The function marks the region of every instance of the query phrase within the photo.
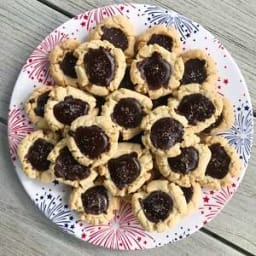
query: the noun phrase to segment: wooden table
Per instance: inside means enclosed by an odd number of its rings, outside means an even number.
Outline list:
[[[29,198],[22,187],[11,163],[7,147],[7,133],[6,129],[8,104],[14,84],[20,69],[31,52],[48,33],[74,15],[89,9],[119,1],[79,0],[1,0],[0,5],[0,122],[0,136],[2,141],[0,147],[0,256],[18,255],[22,256],[53,255],[121,255],[122,252],[112,251],[94,247],[71,236],[62,232],[42,215]],[[135,251],[127,253],[127,255],[242,255],[256,255],[256,192],[254,163],[256,164],[256,151],[254,146],[250,162],[244,179],[233,199],[213,221],[196,233],[180,242],[156,249],[144,252]],[[165,7],[169,7],[191,18],[204,26],[214,34],[219,37],[238,63],[247,82],[254,107],[256,111],[256,88],[255,81],[256,53],[255,46],[256,24],[256,0],[215,0],[211,1],[199,0],[156,0],[147,2]],[[140,0],[136,2],[146,2]]]

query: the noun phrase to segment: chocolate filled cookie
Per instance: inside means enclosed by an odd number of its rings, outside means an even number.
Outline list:
[[[91,182],[86,184],[83,188],[79,187],[74,189],[71,194],[69,201],[69,207],[73,210],[77,211],[80,215],[80,219],[86,221],[86,222],[94,225],[105,224],[109,222],[113,217],[115,212],[119,207],[119,199],[111,195],[105,186],[101,184],[95,184]]]
[[[216,121],[202,131],[205,134],[213,135],[231,128],[234,122],[234,113],[233,108],[231,103],[228,99],[224,97],[223,100],[223,108],[221,113],[216,119]]]
[[[44,85],[37,87],[31,94],[28,99],[25,105],[25,111],[28,116],[30,121],[39,128],[44,130],[48,129],[48,125],[44,116],[45,112],[45,106],[49,98],[49,95],[51,91],[52,87]]]
[[[187,210],[185,214],[185,215],[189,215],[196,211],[202,201],[202,192],[200,184],[196,182],[192,182],[190,186],[188,187],[179,186],[182,191],[184,195],[187,205]]]
[[[205,174],[207,165],[209,162],[211,155],[211,153],[207,146],[202,144],[197,144],[187,147],[181,147],[181,153],[176,156],[171,157],[165,156],[156,156],[156,163],[161,174],[168,179],[168,180],[185,187],[189,187],[195,181],[203,179]]]
[[[73,156],[80,164],[88,166],[91,165],[94,167],[101,165],[105,163],[110,159],[117,149],[117,143],[119,134],[118,130],[112,122],[108,119],[102,116],[92,117],[86,116],[82,116],[74,121],[71,126],[67,137],[68,141],[68,147]]]
[[[137,54],[136,59],[132,61],[130,73],[132,82],[135,84],[135,90],[143,94],[148,94],[151,99],[156,99],[162,96],[169,94],[180,85],[179,81],[182,77],[184,69],[184,65],[182,59],[174,54],[168,51],[162,47],[156,44],[151,45],[146,45],[141,48]]]
[[[49,174],[50,162],[48,159],[48,156],[54,147],[57,142],[57,138],[56,134],[50,133],[45,133],[41,130],[37,130],[26,136],[21,142],[18,147],[18,154],[21,164],[22,169],[27,176],[33,179],[38,179],[44,182],[49,182],[53,181],[53,177]]]
[[[91,116],[95,115],[95,111],[96,101],[94,97],[78,89],[69,86],[67,87],[54,87],[49,95],[49,98],[45,108],[45,117],[47,121],[48,125],[52,131],[62,131],[66,133],[70,126],[72,122],[76,119],[81,116]]]
[[[120,48],[128,58],[129,58],[133,57],[134,53],[135,35],[135,30],[129,19],[124,16],[118,15],[117,16],[113,16],[105,19],[100,22],[89,34],[88,39],[91,40],[105,40],[109,42],[115,46],[116,48]]]
[[[121,49],[115,48],[112,44],[107,41],[95,40],[81,44],[75,51],[75,55],[78,59],[77,63],[75,68],[78,76],[79,83],[82,88],[95,95],[101,96],[105,96],[118,88],[123,77],[125,72],[126,65],[125,61],[125,57]]]
[[[88,166],[82,165],[76,161],[69,150],[67,146],[67,139],[62,139],[53,149],[49,155],[48,154],[48,159],[51,163],[50,168],[50,172],[52,176],[56,180],[62,183],[75,187],[83,187],[89,182],[93,181],[97,177],[97,173],[92,167]]]
[[[180,148],[189,146],[199,142],[199,138],[189,130],[186,128],[188,124],[186,119],[182,116],[177,114],[175,111],[171,111],[167,106],[162,106],[155,109],[148,115],[144,118],[141,126],[144,131],[144,134],[142,138],[143,143],[145,147],[151,150],[154,154],[162,156],[175,156],[180,153]]]
[[[191,84],[180,88],[178,91],[174,92],[175,99],[170,99],[168,104],[170,108],[180,115],[184,116],[187,120],[190,128],[195,133],[200,132],[210,125],[215,122],[222,111],[223,106],[223,102],[222,97],[213,91],[202,88],[199,84]]]
[[[153,231],[162,232],[174,226],[187,211],[187,205],[185,197],[180,187],[176,185],[165,180],[154,180],[148,184],[141,190],[133,195],[132,200],[132,209],[134,214],[138,219],[143,227],[148,231]]]
[[[73,54],[75,50],[80,44],[81,43],[76,40],[72,39],[68,39],[55,46],[54,48],[50,53],[49,57],[50,63],[50,71],[51,75],[57,84],[63,86],[71,86],[76,87],[78,86],[78,82],[77,75],[75,70],[75,66],[78,58]]]
[[[214,60],[203,51],[198,49],[194,49],[196,50],[190,50],[182,54],[181,56],[184,62],[184,72],[183,76],[181,80],[181,85],[185,85],[189,84],[194,83],[200,84],[203,88],[210,89],[214,89],[217,81],[218,75],[217,69]]]
[[[172,27],[165,27],[167,26],[160,24],[162,25],[157,25],[147,30],[140,35],[138,36],[136,44],[138,50],[142,48],[143,46],[148,45],[156,44],[164,48],[168,51],[172,52],[178,55],[181,53],[182,49],[181,44],[180,37],[177,31]]]
[[[140,133],[142,131],[141,126],[142,119],[146,115],[151,111],[152,107],[152,101],[147,97],[136,92],[123,88],[116,91],[109,95],[104,106],[103,106],[101,114],[106,117],[111,117],[112,122],[117,126],[124,140],[128,140]]]
[[[147,150],[143,150],[139,144],[129,143],[119,143],[117,150],[110,160],[104,165],[99,166],[99,173],[106,177],[104,183],[105,185],[113,195],[120,196],[124,196],[134,192],[142,186],[151,176],[149,172],[153,166],[151,153]]]
[[[229,145],[228,141],[224,138],[219,136],[209,137],[205,138],[205,142],[208,146],[211,152],[211,157],[209,162],[206,168],[205,176],[200,182],[202,186],[214,189],[220,189],[220,188],[228,185],[232,182],[232,178],[238,175],[241,169],[241,162],[238,155],[236,151],[233,147]]]

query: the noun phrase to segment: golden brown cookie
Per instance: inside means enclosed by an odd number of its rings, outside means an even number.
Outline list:
[[[187,210],[187,205],[185,197],[180,187],[176,185],[165,180],[154,180],[149,183],[138,192],[133,195],[132,200],[132,209],[134,214],[138,219],[142,226],[148,231],[153,231],[162,232],[174,226],[180,219],[182,215],[186,214]]]
[[[51,92],[52,88],[52,87],[44,85],[37,87],[30,95],[25,105],[25,111],[28,116],[30,121],[39,128],[44,130],[48,129],[48,126],[46,121],[44,117],[45,111],[45,106],[49,98],[49,93]]]
[[[18,147],[18,154],[20,161],[22,169],[27,176],[33,179],[38,179],[44,182],[50,182],[55,179],[49,174],[50,161],[47,160],[49,154],[52,150],[57,142],[57,138],[56,134],[50,133],[45,133],[41,130],[37,130],[26,136],[21,142]]]
[[[77,57],[73,54],[75,49],[80,45],[80,42],[74,39],[67,39],[54,47],[54,49],[50,52],[49,56],[50,64],[50,71],[51,75],[56,83],[57,84],[63,86],[70,86],[77,87],[78,85],[77,75],[75,70],[75,66],[77,61]]]
[[[100,184],[88,183],[82,188],[75,188],[72,192],[69,201],[69,207],[73,210],[77,211],[80,215],[80,219],[86,221],[86,222],[94,225],[105,224],[109,222],[114,216],[114,212],[119,209],[119,199],[111,195],[104,185]]]
[[[231,103],[227,98],[223,97],[223,108],[221,113],[217,118],[215,122],[205,129],[203,131],[204,135],[205,134],[213,135],[224,131],[232,127],[232,126],[234,122],[234,114],[233,107]]]
[[[182,52],[182,48],[180,38],[180,36],[176,30],[172,27],[166,27],[165,25],[161,24],[159,25],[153,26],[153,27],[145,31],[140,35],[137,37],[136,44],[138,50],[142,48],[143,46],[148,45],[156,44],[164,48],[169,51],[174,53],[178,55]]]
[[[94,167],[101,165],[107,162],[117,150],[117,143],[119,134],[118,130],[111,120],[103,117],[104,116],[91,117],[87,116],[83,116],[76,119],[72,124],[69,132],[67,138],[68,147],[74,158],[80,163],[87,166],[91,165]]]
[[[214,91],[203,88],[198,84],[191,84],[179,88],[179,90],[175,91],[174,95],[177,99],[170,99],[168,104],[170,108],[186,118],[188,122],[189,126],[188,126],[195,134],[200,132],[210,125],[215,122],[219,115],[221,114],[223,106],[223,102],[222,97]]]
[[[142,138],[143,143],[146,148],[150,149],[152,153],[163,156],[175,156],[180,154],[180,148],[189,146],[199,142],[200,139],[193,133],[190,130],[186,129],[187,125],[187,120],[182,116],[177,114],[177,113],[166,106],[160,106],[155,109],[148,115],[143,119],[141,127],[144,131],[144,134]]]
[[[128,140],[140,133],[142,130],[140,126],[143,118],[146,115],[151,111],[152,107],[152,101],[146,96],[133,91],[126,89],[122,88],[109,95],[102,109],[101,115],[105,116],[107,118],[111,117],[111,119],[115,124],[118,128],[122,136],[123,140]]]
[[[118,16],[113,16],[105,19],[100,22],[94,29],[90,31],[88,36],[88,40],[105,40],[109,42],[115,46],[116,48],[120,48],[128,58],[132,58],[134,54],[135,34],[136,34],[135,29],[133,25],[128,18],[122,15],[116,15]]]
[[[85,186],[96,178],[98,174],[94,169],[89,166],[82,165],[77,162],[73,157],[67,146],[67,139],[65,138],[58,142],[48,156],[48,160],[51,162],[50,169],[50,175],[56,180],[62,183],[75,187],[83,187]]]
[[[187,206],[187,211],[185,214],[185,215],[189,215],[196,211],[201,203],[202,201],[202,192],[200,184],[196,182],[192,182],[190,186],[191,187],[184,187],[180,186],[181,190],[182,190],[186,200]]]
[[[190,187],[194,181],[202,180],[204,178],[205,172],[211,156],[211,153],[207,145],[201,144],[197,144],[190,146],[181,148],[181,154],[173,157],[164,156],[160,156],[156,155],[156,163],[161,174],[169,180],[184,187]]]
[[[214,89],[217,81],[218,75],[218,73],[215,62],[211,57],[207,55],[207,53],[199,49],[194,49],[186,52],[181,55],[182,58],[184,62],[185,67],[183,76],[181,80],[181,85],[185,85],[193,83],[198,83],[203,88],[210,89]]]
[[[176,54],[170,52],[158,45],[155,44],[151,45],[146,45],[140,49],[132,63],[130,73],[132,82],[135,84],[135,90],[143,94],[148,94],[151,99],[156,99],[162,96],[169,94],[180,85],[180,80],[182,77],[184,69],[184,65],[182,60],[180,57],[176,57]]]
[[[115,48],[112,44],[107,41],[94,40],[89,42],[84,43],[79,46],[74,53],[78,60],[75,67],[78,77],[80,87],[95,95],[101,96],[105,96],[118,88],[123,77],[125,72],[126,65],[125,61],[125,57],[121,49]]]
[[[85,92],[73,87],[67,86],[69,87],[54,87],[49,95],[48,101],[45,107],[45,118],[49,126],[52,131],[62,131],[65,133],[69,128],[72,122],[77,118],[81,116],[92,116],[96,114],[95,111],[96,101],[94,97]]]
[[[205,138],[205,142],[208,146],[211,152],[211,157],[209,162],[207,166],[205,176],[200,182],[202,186],[214,189],[220,189],[220,188],[228,185],[232,182],[232,178],[238,175],[241,170],[241,162],[238,155],[236,151],[233,147],[229,145],[227,140],[224,137],[217,136],[209,137]]]
[[[126,196],[126,195],[134,192],[142,186],[151,176],[150,171],[153,166],[151,153],[147,150],[142,148],[139,144],[129,143],[119,143],[117,150],[110,160],[104,165],[99,166],[98,170],[100,174],[106,177],[104,184],[113,195],[120,196]]]

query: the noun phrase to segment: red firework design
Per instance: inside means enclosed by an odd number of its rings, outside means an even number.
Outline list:
[[[130,4],[125,4],[123,5],[116,5],[103,7],[96,9],[94,9],[85,13],[79,15],[74,18],[80,20],[81,20],[81,26],[86,28],[88,30],[90,29],[94,22],[99,23],[102,19],[113,16],[114,15],[122,15],[126,12],[130,12],[129,11],[126,7],[130,6],[134,7]]]
[[[203,206],[199,208],[199,209],[201,213],[204,217],[203,222],[203,224],[206,224],[216,216],[224,206],[227,202],[233,195],[236,189],[237,185],[238,184],[234,181],[231,185],[221,189],[222,190],[217,191],[207,190],[208,191],[203,191]],[[239,179],[238,177],[237,182]]]
[[[56,30],[55,31],[46,37],[41,43],[33,52],[30,56],[23,68],[23,72],[27,72],[29,78],[33,80],[35,79],[40,83],[51,85],[53,84],[53,81],[49,74],[49,64],[48,55],[51,50],[59,43],[68,38],[68,35]]]
[[[86,225],[82,230],[81,238],[87,240],[91,243],[95,245],[101,246],[113,249],[126,250],[141,249],[145,248],[148,242],[154,239],[147,233],[143,229],[134,216],[131,210],[131,206],[127,201],[122,201],[120,208],[115,214],[114,218],[106,225]]]
[[[9,111],[8,130],[8,135],[10,152],[12,160],[15,161],[16,159],[17,153],[17,149],[18,145],[20,142],[25,136],[33,131],[33,128],[29,121],[26,118],[23,111],[23,110],[20,109],[15,107]]]

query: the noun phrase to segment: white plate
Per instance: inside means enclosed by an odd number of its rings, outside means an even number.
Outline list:
[[[92,10],[79,15],[68,21],[56,29],[39,44],[27,60],[21,71],[14,88],[10,104],[8,126],[10,153],[16,170],[21,182],[28,194],[42,212],[52,221],[64,230],[77,237],[92,244],[109,248],[124,250],[144,249],[156,247],[179,240],[193,233],[216,216],[233,195],[244,175],[250,154],[253,135],[253,125],[252,108],[247,88],[242,75],[233,59],[218,39],[216,38],[200,25],[173,11],[149,5],[129,4],[123,4],[104,7]],[[234,179],[232,185],[219,191],[204,190],[201,206],[194,214],[184,219],[175,227],[164,233],[151,233],[144,231],[132,214],[129,203],[123,202],[120,209],[109,224],[94,226],[78,221],[76,215],[68,209],[67,203],[69,188],[55,182],[51,184],[44,184],[27,178],[23,173],[17,160],[17,145],[25,135],[34,130],[24,113],[24,102],[31,91],[42,82],[49,85],[54,84],[49,74],[48,54],[55,45],[67,38],[75,38],[83,41],[91,28],[104,18],[115,14],[121,14],[129,17],[139,33],[156,24],[163,23],[170,26],[174,26],[179,32],[183,43],[183,50],[198,48],[206,50],[216,61],[220,76],[216,88],[220,94],[224,95],[232,101],[235,113],[235,122],[232,128],[223,134],[236,149],[240,156],[243,166],[240,176]]]

